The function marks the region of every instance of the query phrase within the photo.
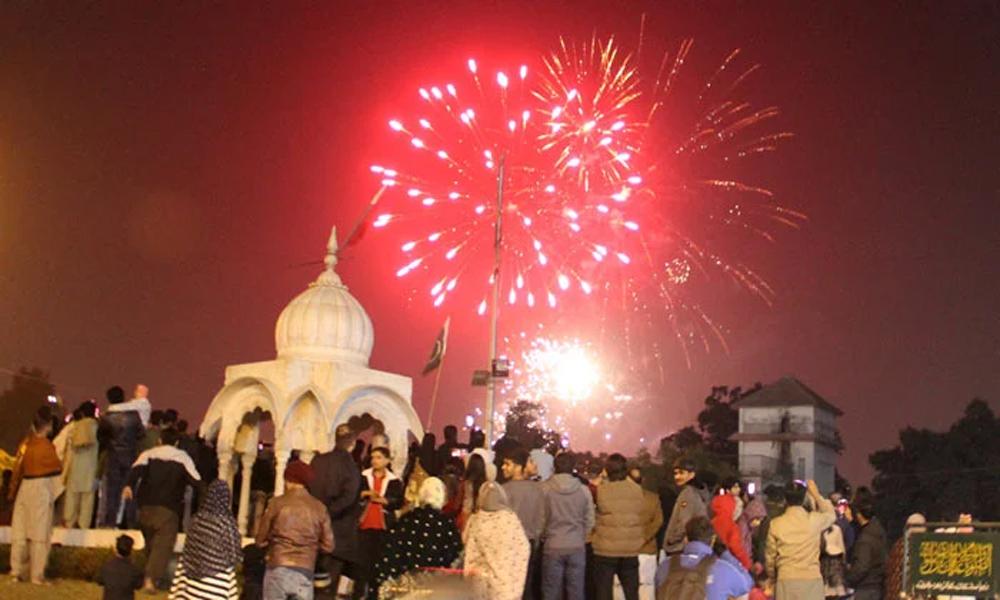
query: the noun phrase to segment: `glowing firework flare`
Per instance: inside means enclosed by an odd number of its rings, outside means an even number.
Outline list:
[[[725,336],[698,300],[716,273],[732,280],[770,304],[773,288],[742,259],[745,244],[718,244],[744,232],[771,242],[774,225],[797,227],[806,217],[774,202],[772,191],[739,178],[738,161],[770,152],[791,133],[770,131],[766,128],[779,113],[776,107],[757,108],[736,96],[759,65],[741,66],[739,50],[733,51],[706,81],[684,77],[693,41],[685,39],[674,53],[665,54],[652,66],[625,52],[611,39],[603,43],[595,38],[579,46],[562,41],[558,50],[544,60],[547,68],[538,98],[550,105],[571,94],[576,101],[558,112],[568,127],[554,128],[545,135],[546,148],[555,150],[560,158],[583,154],[578,148],[618,127],[620,149],[607,148],[607,153],[628,155],[634,168],[639,165],[647,181],[633,196],[629,211],[644,225],[639,235],[622,239],[628,255],[638,260],[637,268],[605,273],[600,291],[606,309],[604,323],[616,345],[622,332],[630,355],[633,347],[650,345],[659,366],[660,350],[657,322],[665,316],[690,365],[689,346],[697,342],[709,348],[709,338],[716,338],[725,348]],[[595,180],[606,184],[621,176],[600,163],[585,173],[582,185]],[[652,333],[647,340],[633,340],[642,332]],[[655,73],[655,77],[640,77],[643,72]],[[641,33],[639,52],[644,50]]]
[[[522,356],[523,367],[515,371],[518,396],[523,394],[535,398],[553,398],[575,405],[590,398],[601,379],[600,367],[587,348],[575,340],[565,341],[537,338]]]
[[[712,339],[726,347],[725,335],[710,315],[705,300],[717,294],[719,280],[730,280],[770,304],[775,291],[746,261],[749,236],[773,242],[775,226],[798,226],[806,217],[775,202],[772,191],[747,179],[740,163],[769,153],[792,134],[771,129],[779,110],[773,106],[758,108],[739,96],[758,65],[743,65],[740,51],[733,51],[705,79],[691,62],[693,42],[685,39],[674,51],[655,56],[645,48],[641,32],[638,51],[630,54],[612,39],[574,44],[562,40],[556,51],[542,58],[544,67],[535,81],[527,67],[488,73],[473,59],[461,81],[419,88],[419,107],[411,116],[388,121],[405,151],[394,162],[371,167],[386,189],[386,209],[373,220],[375,228],[397,223],[404,235],[399,277],[415,275],[436,307],[453,298],[483,314],[491,278],[498,175],[504,165],[504,200],[500,293],[508,304],[555,307],[560,294],[592,295],[603,305],[599,347],[625,345],[628,355],[615,357],[632,369],[657,365],[664,380],[660,333],[666,323],[690,365],[690,347],[699,343],[707,350]],[[634,348],[644,348],[641,362],[634,359]],[[458,297],[459,287],[472,291]]]
[[[544,409],[539,416],[538,427],[559,432],[565,445],[572,439],[587,438],[588,445],[611,440],[613,433],[622,423],[625,408],[634,398],[620,391],[603,368],[592,345],[575,338],[560,339],[543,336],[530,339],[523,332],[517,340],[523,346],[516,354],[513,371],[501,393],[509,409],[518,401],[536,402]],[[506,414],[499,414],[496,422],[501,426],[506,419]],[[513,347],[508,339],[508,346]]]
[[[420,110],[410,118],[389,120],[389,128],[403,140],[408,152],[397,161],[371,167],[387,191],[387,203],[395,208],[377,215],[372,225],[381,228],[398,221],[410,236],[400,245],[405,258],[396,275],[400,278],[419,271],[431,275],[426,287],[431,303],[441,307],[467,280],[476,293],[473,305],[481,315],[486,311],[486,291],[491,283],[498,180],[502,175],[504,191],[500,289],[508,304],[556,307],[558,295],[576,291],[588,296],[593,290],[594,262],[628,264],[632,259],[620,248],[621,232],[637,232],[639,225],[626,217],[624,205],[643,180],[630,167],[628,144],[618,139],[629,133],[624,112],[616,111],[614,123],[579,123],[580,94],[569,89],[556,101],[542,104],[543,93],[533,92],[527,66],[486,76],[477,61],[469,59],[466,82],[446,83],[419,88]],[[571,144],[565,136],[575,130]]]

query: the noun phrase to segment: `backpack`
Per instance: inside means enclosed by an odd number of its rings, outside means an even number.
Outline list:
[[[667,578],[656,591],[656,600],[705,600],[707,596],[706,588],[710,571],[716,562],[716,556],[706,556],[694,569],[687,569],[681,566],[680,555],[675,555],[670,558],[670,568]]]

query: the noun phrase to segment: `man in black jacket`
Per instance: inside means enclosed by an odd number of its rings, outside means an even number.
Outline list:
[[[145,432],[139,413],[133,409],[124,411],[108,411],[101,420],[98,434],[101,445],[107,456],[104,479],[103,504],[104,510],[98,517],[99,526],[116,527],[122,491],[128,477],[130,469],[137,456],[139,443]],[[106,391],[106,397],[110,405],[117,405],[123,403],[125,399],[124,391],[120,386],[114,386]]]
[[[144,538],[147,555],[144,590],[151,593],[163,577],[176,542],[186,485],[195,488],[201,488],[201,478],[190,456],[176,447],[180,436],[175,429],[164,429],[160,432],[159,445],[141,453],[135,462],[130,473],[128,484],[122,491],[122,498],[127,500],[136,495],[139,507],[139,525]]]
[[[341,424],[336,428],[334,449],[329,452],[316,455],[311,463],[315,476],[308,487],[311,494],[326,506],[330,515],[335,543],[334,549],[330,556],[320,559],[321,565],[329,573],[331,588],[335,597],[340,577],[348,566],[356,564],[358,552],[357,542],[361,477],[359,469],[351,454],[357,436],[347,424]]]
[[[883,590],[887,552],[887,537],[884,529],[873,513],[873,507],[870,499],[856,501],[853,507],[854,516],[861,529],[852,549],[850,564],[846,578],[851,587],[855,589],[854,600],[880,600],[883,596]]]

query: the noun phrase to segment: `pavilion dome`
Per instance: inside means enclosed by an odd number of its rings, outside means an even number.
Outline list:
[[[301,359],[320,362],[346,362],[367,366],[373,348],[374,336],[372,322],[364,309],[343,283],[335,270],[338,249],[335,227],[329,242],[325,260],[326,268],[313,283],[286,306],[279,316],[275,330],[275,338],[278,357],[288,359]]]

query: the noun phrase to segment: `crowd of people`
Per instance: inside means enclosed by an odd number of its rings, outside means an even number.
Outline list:
[[[145,572],[139,584],[151,592],[165,578],[183,522],[196,533],[202,511],[223,507],[229,515],[229,504],[221,504],[218,486],[205,488],[204,482],[214,480],[217,469],[214,454],[206,444],[188,435],[187,424],[174,409],[153,410],[147,386],[136,385],[132,399],[126,400],[124,389],[116,385],[105,392],[108,405],[101,415],[95,400],[84,401],[70,415],[63,415],[51,403],[40,406],[33,416],[30,431],[18,448],[13,469],[5,477],[3,496],[12,509],[1,517],[11,519],[11,573],[15,579],[41,585],[47,584],[44,573],[50,551],[52,530],[55,525],[83,529],[95,527],[141,529],[147,554]],[[128,543],[120,539],[115,551],[121,559],[131,554],[131,537]],[[114,587],[115,573],[126,573],[121,569],[104,574]],[[193,516],[193,508],[200,505],[199,513]]]
[[[57,498],[62,500],[61,522],[69,527],[139,527],[145,540],[145,570],[139,573],[129,560],[133,540],[125,534],[117,539],[114,556],[97,577],[111,597],[130,597],[134,589],[170,588],[170,598],[293,598],[334,597],[343,587],[354,598],[394,598],[445,583],[432,596],[497,600],[638,599],[641,585],[652,584],[656,599],[731,598],[794,600],[898,598],[902,558],[899,541],[891,550],[868,489],[861,488],[850,498],[823,495],[812,480],[769,486],[757,494],[734,478],[709,486],[694,462],[681,458],[672,465],[672,485],[660,494],[643,487],[643,470],[618,453],[582,466],[572,452],[553,454],[508,440],[489,450],[481,432],[473,431],[467,444],[458,442],[456,427],[446,426],[442,445],[429,433],[411,449],[405,470],[394,474],[388,440],[376,433],[365,443],[346,422],[336,428],[333,448],[305,462],[295,454],[283,472],[284,491],[271,498],[253,525],[254,542],[242,547],[229,485],[220,479],[210,445],[189,437],[175,410],[153,410],[144,385],[127,402],[120,387],[108,390],[109,407],[102,416],[91,401],[80,406],[66,425],[46,407],[36,413],[30,432],[20,446],[8,491],[13,502],[11,567],[13,577],[43,585]],[[187,532],[181,555],[173,556],[179,530]],[[915,514],[912,526],[924,522]]]

